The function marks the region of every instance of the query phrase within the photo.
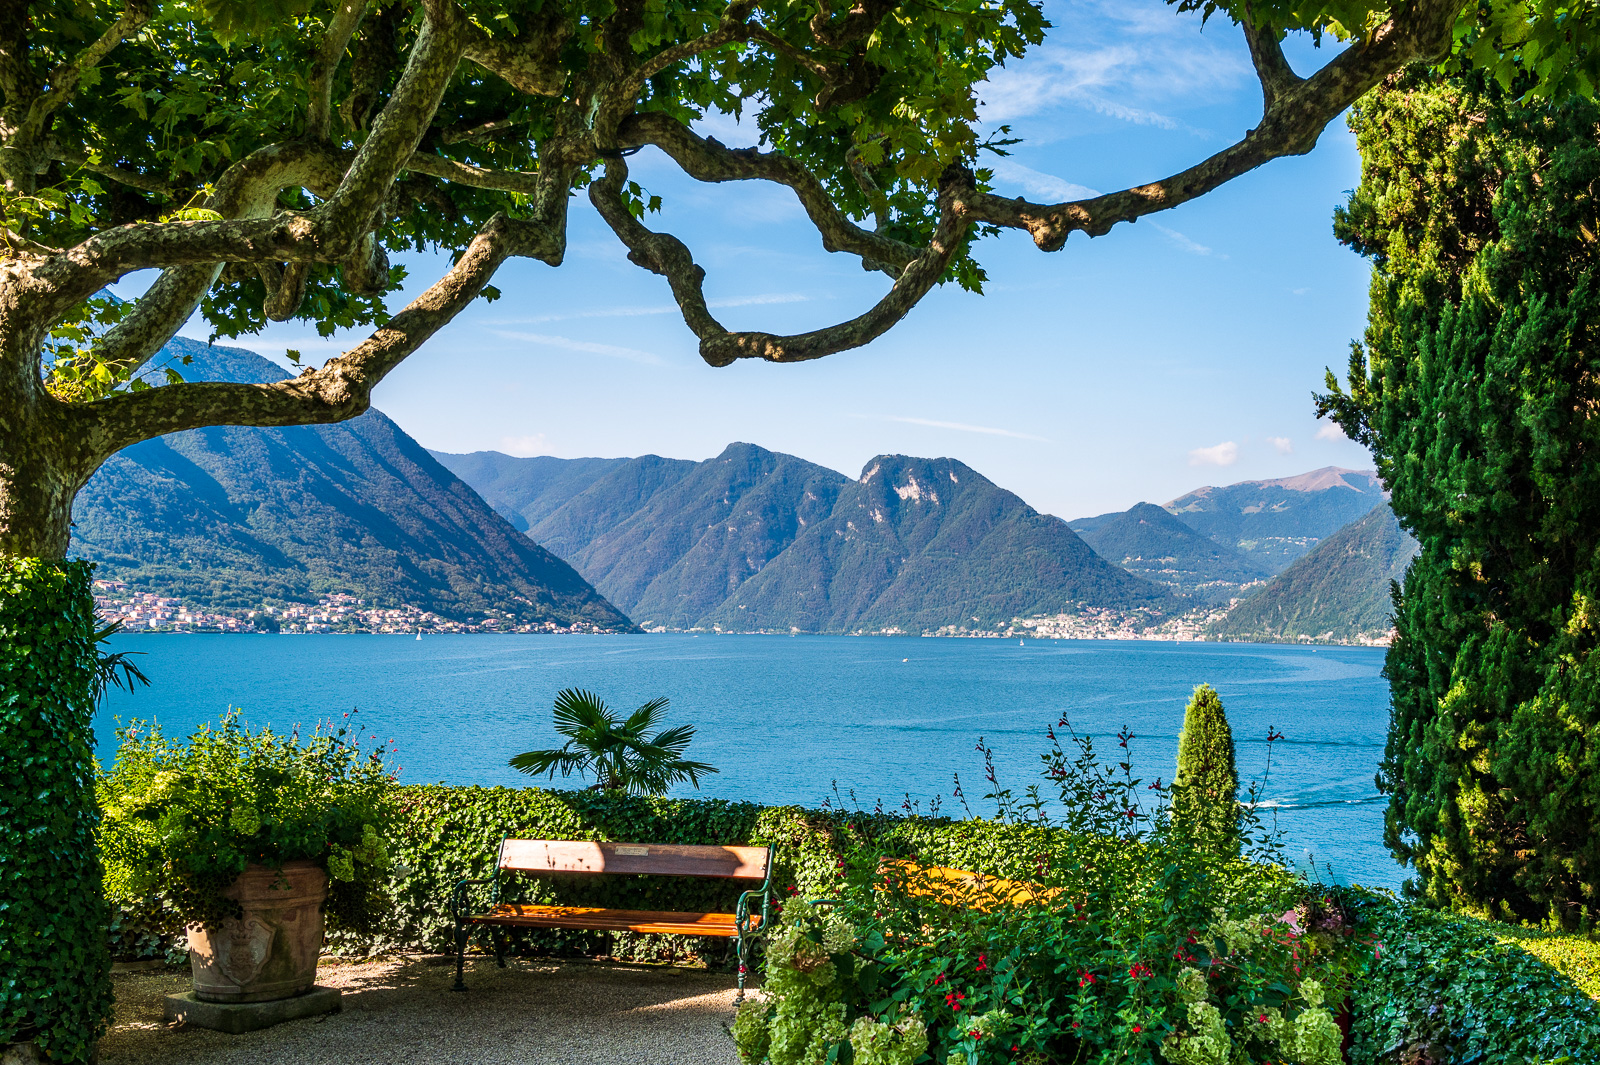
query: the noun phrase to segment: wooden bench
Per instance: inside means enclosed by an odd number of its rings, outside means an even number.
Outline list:
[[[504,968],[504,948],[498,928],[551,928],[613,932],[621,931],[735,938],[738,957],[738,1001],[742,1001],[753,938],[767,927],[773,846],[707,846],[506,839],[501,842],[493,878],[460,880],[451,893],[451,907],[458,957],[454,991],[464,991],[464,954],[471,925],[495,927],[496,962]],[[733,913],[649,911],[500,902],[500,874],[505,871],[539,875],[657,875],[762,881],[759,887],[741,893]],[[466,894],[472,885],[491,885],[490,908],[482,913],[469,913]],[[760,901],[759,914],[751,908],[755,899]]]

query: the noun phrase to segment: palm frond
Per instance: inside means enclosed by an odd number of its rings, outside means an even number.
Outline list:
[[[558,769],[564,778],[575,772],[581,774],[591,766],[592,758],[589,754],[563,749],[552,750],[534,750],[513,756],[508,762],[509,766],[531,776],[547,774],[553,777]]]
[[[598,734],[608,732],[615,728],[615,722],[606,704],[594,693],[579,689],[565,689],[558,693],[553,704],[554,727],[559,732],[575,740],[587,733]]]
[[[622,731],[638,735],[655,725],[659,716],[669,705],[668,698],[656,698],[636,708],[620,726]]]
[[[674,758],[680,758],[689,745],[696,731],[695,726],[689,725],[681,725],[659,733],[649,739],[652,745],[668,753]]]

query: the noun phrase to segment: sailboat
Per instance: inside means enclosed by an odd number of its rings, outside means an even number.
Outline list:
[[[420,628],[417,631],[415,639],[419,641],[422,639],[422,634]]]

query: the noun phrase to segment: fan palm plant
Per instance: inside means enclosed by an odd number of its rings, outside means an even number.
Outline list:
[[[558,692],[553,707],[554,728],[569,741],[560,749],[528,751],[510,758],[509,765],[528,775],[590,773],[597,779],[591,790],[614,790],[643,795],[664,795],[673,784],[687,779],[698,789],[699,775],[719,772],[709,764],[682,758],[695,733],[694,726],[684,725],[650,734],[669,704],[666,698],[651,700],[620,721],[597,695],[585,690],[569,689]]]

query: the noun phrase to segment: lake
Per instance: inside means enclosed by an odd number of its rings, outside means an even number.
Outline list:
[[[533,782],[505,765],[512,754],[561,744],[550,723],[550,702],[561,687],[588,687],[621,712],[659,695],[672,699],[666,722],[699,728],[688,756],[721,769],[701,782],[704,796],[817,806],[837,792],[867,808],[943,796],[944,813],[961,813],[950,794],[957,773],[975,814],[992,813],[976,743],[981,735],[994,750],[1001,783],[1019,793],[1038,778],[1045,728],[1064,716],[1108,758],[1120,727],[1132,728],[1134,769],[1147,779],[1172,777],[1184,706],[1195,684],[1217,687],[1233,727],[1242,782],[1263,774],[1269,727],[1280,731],[1266,793],[1293,859],[1314,855],[1322,878],[1396,888],[1405,875],[1381,843],[1383,809],[1374,782],[1389,718],[1382,649],[1235,644],[918,638],[659,634],[638,636],[452,635],[148,635],[118,636],[115,648],[136,651],[153,687],[110,694],[96,725],[103,760],[114,755],[114,717],[153,719],[178,736],[236,706],[252,724],[282,728],[334,719],[355,708],[365,735],[395,742],[402,781],[519,785]]]

